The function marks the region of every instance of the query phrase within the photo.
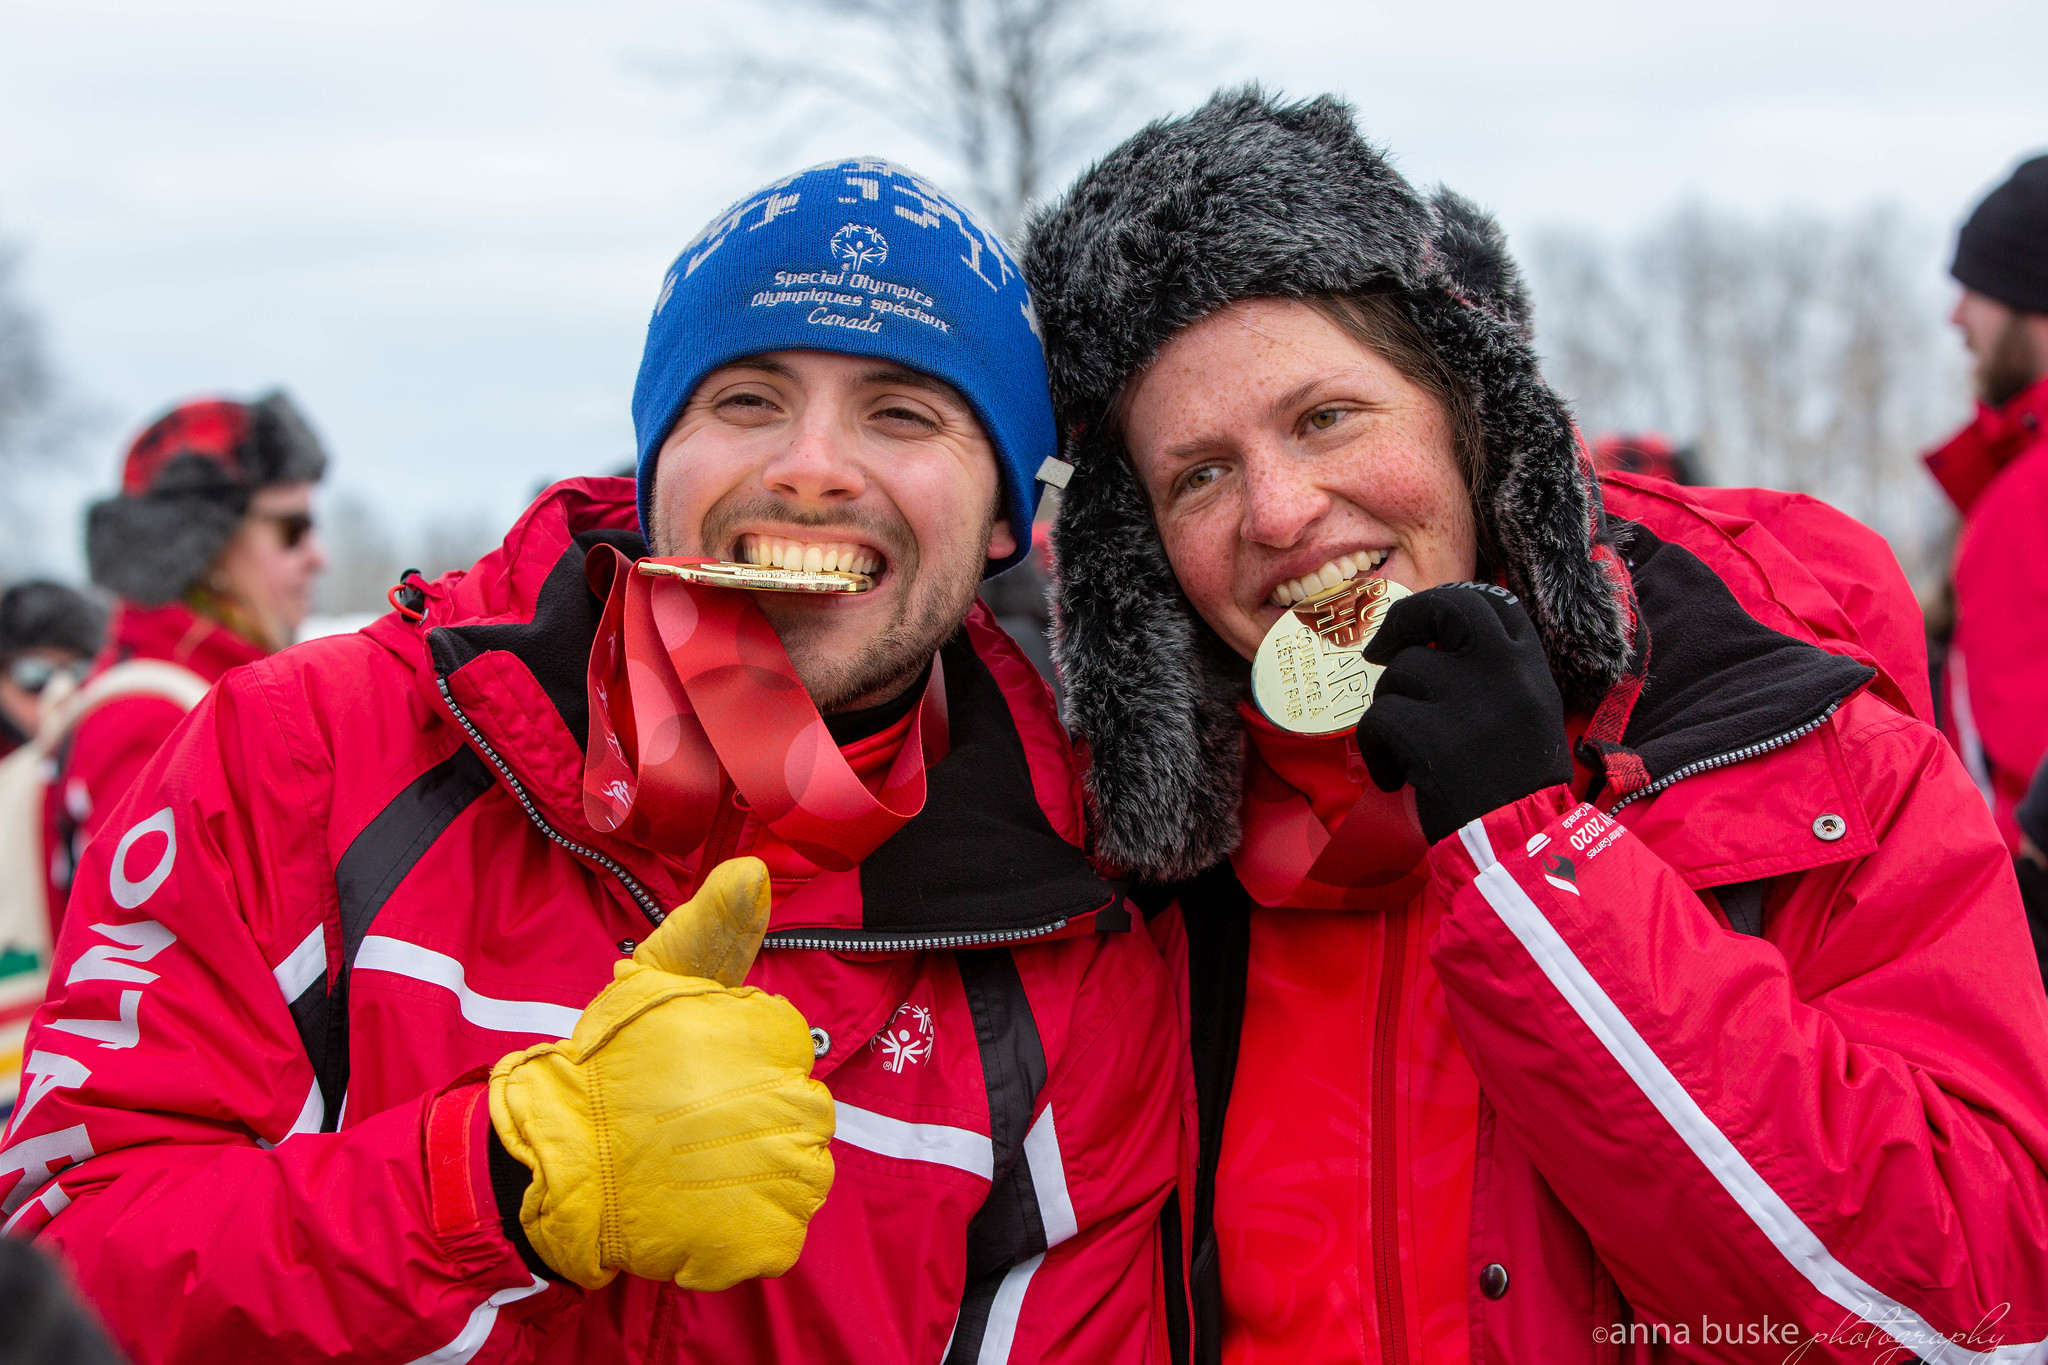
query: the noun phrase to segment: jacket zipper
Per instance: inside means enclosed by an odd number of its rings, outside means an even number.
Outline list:
[[[972,932],[950,935],[879,939],[863,939],[819,935],[798,931],[785,931],[764,936],[763,946],[768,947],[857,952],[896,951],[919,951],[1020,943],[1053,934],[1066,927],[1070,921],[1063,916],[1043,926],[1015,931]]]
[[[1396,1117],[1394,1092],[1400,1008],[1405,970],[1407,927],[1406,906],[1383,916],[1383,945],[1372,1062],[1370,1210],[1381,1358],[1392,1365],[1406,1365],[1408,1358],[1401,1279]]]
[[[644,886],[611,857],[565,836],[546,820],[509,767],[457,704],[444,677],[436,675],[437,686],[446,706],[477,749],[498,774],[536,828],[558,846],[606,870],[616,878],[652,924],[658,926],[667,916]],[[766,935],[763,947],[853,951],[910,951],[994,945],[1026,941],[1058,932],[1070,922],[1063,916],[1042,927],[1008,932],[983,932],[878,941],[792,933]],[[720,839],[728,810],[739,818],[730,822],[726,858],[737,843],[747,815],[732,808],[729,792],[713,825],[712,839]],[[707,859],[702,864],[708,870],[724,859]],[[707,856],[714,844],[707,839]]]
[[[1685,778],[1747,760],[1786,746],[1817,729],[1831,717],[1842,703],[1839,698],[1812,720],[1777,737],[1748,745],[1718,756],[1689,763],[1663,778],[1617,801],[1608,813],[1612,814],[1635,801],[1654,795]]]
[[[457,704],[445,678],[436,673],[436,683],[445,703],[477,749],[489,761],[520,804],[531,822],[549,839],[566,850],[607,870],[619,881],[653,925],[658,926],[666,917],[666,913],[642,885],[614,860],[600,852],[570,839],[554,828],[541,814],[509,767]]]

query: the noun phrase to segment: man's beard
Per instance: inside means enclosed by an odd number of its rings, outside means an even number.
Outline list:
[[[2043,356],[2025,315],[2015,311],[2009,318],[1988,352],[1978,364],[1976,375],[1977,394],[1988,407],[2000,408],[2048,373],[2048,356]]]
[[[976,549],[988,543],[997,511],[992,503],[960,564],[924,563],[915,536],[900,519],[794,509],[768,494],[723,500],[705,515],[701,535],[702,553],[722,555],[732,548],[734,528],[749,521],[774,521],[818,530],[817,540],[831,540],[834,527],[854,530],[885,553],[891,575],[907,583],[907,590],[882,628],[850,650],[820,642],[830,631],[830,612],[771,591],[753,594],[776,632],[798,676],[821,715],[858,709],[892,700],[921,675],[937,651],[958,630],[972,606],[986,560]],[[685,553],[656,506],[653,551],[662,556]]]

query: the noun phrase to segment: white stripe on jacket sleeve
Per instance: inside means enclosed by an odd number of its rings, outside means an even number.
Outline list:
[[[1048,1106],[1026,1135],[1023,1148],[1049,1250],[1078,1234],[1078,1220],[1070,1198],[1052,1107]],[[992,1301],[976,1365],[1008,1365],[1029,1286],[1047,1253],[1041,1252],[1014,1266],[1003,1278]]]
[[[535,1276],[530,1284],[498,1291],[473,1310],[459,1333],[444,1346],[413,1361],[408,1365],[469,1365],[486,1342],[495,1323],[501,1306],[529,1297],[546,1289],[547,1283]]]
[[[1479,871],[1483,872],[1494,866],[1497,861],[1492,850],[1489,836],[1481,819],[1475,819],[1458,829],[1460,840],[1475,863]]]
[[[1018,1264],[1005,1275],[993,1299],[977,1358],[977,1365],[1008,1365],[1029,1284],[1047,1254],[1041,1252]]]
[[[456,996],[462,1017],[480,1027],[500,1032],[533,1034],[556,1039],[569,1037],[582,1013],[580,1009],[538,1001],[503,1000],[483,995],[467,986],[464,965],[457,959],[397,938],[372,935],[362,939],[354,965],[354,971],[383,971],[442,987]]]
[[[946,1165],[987,1180],[993,1178],[995,1164],[991,1139],[973,1131],[952,1126],[905,1121],[835,1100],[835,1140],[884,1156]]]
[[[1029,1131],[1023,1143],[1023,1151],[1039,1206],[1048,1247],[1056,1246],[1078,1233],[1077,1219],[1070,1198],[1056,1132],[1053,1110],[1049,1105]]]
[[[286,1003],[294,1002],[316,981],[324,977],[327,964],[324,924],[316,924],[313,929],[272,972]]]
[[[1916,1313],[1877,1290],[1839,1262],[1823,1242],[1724,1135],[1643,1038],[1505,867],[1494,863],[1474,882],[1483,897],[1577,1014],[1726,1191],[1786,1260],[1822,1295],[1881,1330],[1923,1359],[1957,1365],[2014,1365],[2048,1360],[2048,1343],[2006,1345],[1980,1354],[1960,1347]]]

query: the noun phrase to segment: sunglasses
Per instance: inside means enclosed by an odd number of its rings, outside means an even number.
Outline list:
[[[26,655],[14,660],[7,668],[7,676],[14,685],[30,695],[39,695],[58,674],[67,674],[74,680],[81,679],[89,669],[89,660],[81,660],[70,663],[56,663],[45,657],[36,655]]]
[[[309,514],[301,512],[283,513],[259,513],[250,513],[257,519],[269,521],[276,525],[283,548],[287,550],[297,550],[315,528],[314,518]]]

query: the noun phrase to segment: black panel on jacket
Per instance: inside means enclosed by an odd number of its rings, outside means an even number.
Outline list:
[[[595,530],[578,533],[542,583],[531,622],[436,628],[427,635],[436,672],[445,677],[487,651],[502,650],[514,655],[543,688],[579,748],[586,746],[588,726],[587,671],[591,646],[601,619],[604,603],[590,589],[585,576],[585,558],[598,543],[612,545],[632,560],[647,555],[646,541],[637,531]]]
[[[992,1186],[967,1230],[967,1282],[945,1365],[971,1365],[979,1359],[991,1311],[1002,1282],[1014,1268],[1048,1249],[1047,1236],[1028,1162],[1022,1160],[1023,1147],[1048,1071],[1041,1038],[1014,960],[1008,948],[960,951],[954,955],[975,1027],[988,1096],[993,1162]]]
[[[1227,861],[1177,888],[1188,948],[1191,1049],[1197,1100],[1200,1155],[1195,1186],[1189,1292],[1193,1302],[1193,1359],[1201,1365],[1217,1365],[1221,1361],[1222,1309],[1220,1254],[1214,1227],[1216,1160],[1236,1068],[1246,999],[1252,901]]]
[[[1650,647],[1647,675],[1620,743],[1640,755],[1654,782],[1691,763],[1723,755],[1788,733],[1813,720],[1876,676],[1868,666],[1773,630],[1749,615],[1713,570],[1683,545],[1667,544],[1641,525],[1616,521],[1617,540],[1624,545]]]
[[[332,993],[326,991],[324,977],[292,1004],[292,1011],[320,1085],[326,1110],[322,1131],[335,1131],[349,1080],[349,987],[353,961],[379,910],[432,845],[463,811],[494,784],[493,773],[473,750],[465,746],[411,781],[352,841],[335,868],[342,940],[339,970]]]
[[[866,931],[882,935],[940,934],[969,926],[978,931],[1003,932],[1044,926],[1053,915],[1070,918],[1104,907],[1115,891],[1096,874],[1081,849],[1059,836],[1038,804],[1021,739],[1003,693],[962,629],[941,650],[949,720],[949,749],[945,758],[928,770],[926,807],[859,865]]]

